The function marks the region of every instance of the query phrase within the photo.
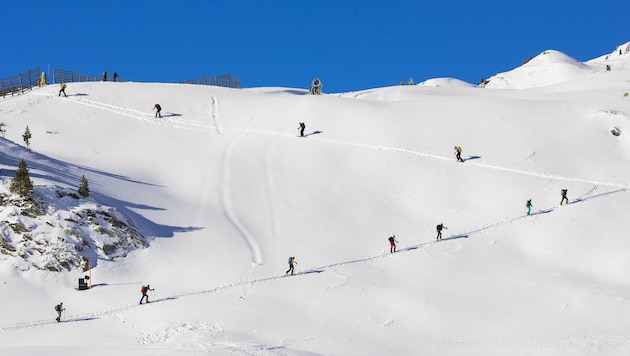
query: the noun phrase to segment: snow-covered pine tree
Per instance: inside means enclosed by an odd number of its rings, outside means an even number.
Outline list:
[[[10,189],[11,192],[18,194],[24,197],[30,197],[33,190],[33,184],[29,176],[27,165],[24,159],[21,159],[18,165],[13,181],[11,182]]]
[[[89,189],[88,182],[87,178],[83,175],[81,179],[81,184],[78,190],[78,193],[84,198],[89,196]]]

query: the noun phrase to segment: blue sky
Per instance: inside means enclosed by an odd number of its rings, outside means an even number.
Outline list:
[[[202,0],[168,1],[163,0],[49,1],[33,0],[2,3],[2,22],[4,31],[0,53],[0,79],[20,73],[37,66],[71,70],[90,75],[99,75],[106,69],[111,73],[116,71],[124,80],[169,82],[230,73],[240,78],[243,87],[277,86],[307,89],[315,76],[322,80],[324,92],[342,92],[394,85],[413,77],[416,83],[430,78],[452,77],[476,84],[481,79],[519,66],[526,59],[548,49],[559,50],[579,60],[584,61],[612,52],[616,46],[630,41],[627,19],[630,8],[630,1],[531,0],[527,1],[456,0],[314,0],[306,1]]]

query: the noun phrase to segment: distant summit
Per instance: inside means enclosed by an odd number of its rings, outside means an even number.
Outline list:
[[[520,89],[545,86],[567,82],[590,75],[598,70],[569,56],[561,52],[554,50],[547,50],[524,62],[522,66],[516,68],[510,71],[497,74],[486,81],[485,87],[493,89]]]

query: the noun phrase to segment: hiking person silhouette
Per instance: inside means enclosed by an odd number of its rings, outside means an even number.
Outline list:
[[[304,137],[305,124],[302,122],[300,122],[299,125],[298,129],[300,130],[300,136],[303,137]]]
[[[58,97],[59,95],[60,97],[63,92],[64,97],[67,97],[65,90],[67,86],[65,83],[61,83],[60,86],[61,89],[60,89]]]
[[[455,146],[454,149],[456,158],[458,162],[463,162],[463,159],[461,158],[462,148],[459,146]]]
[[[396,252],[396,243],[398,242],[396,239],[396,235],[394,234],[388,238],[388,240],[390,243],[390,253]]]
[[[288,275],[290,271],[291,276],[292,275],[294,274],[294,264],[298,264],[297,263],[294,256],[290,256],[288,260],[289,268],[285,273],[285,275]]]
[[[533,206],[531,202],[531,199],[529,199],[529,201],[528,199],[526,203],[527,211],[527,215],[530,215],[531,211],[531,209]]]
[[[155,116],[157,118],[161,118],[161,108],[160,104],[154,104],[153,110],[155,110],[156,111]]]
[[[561,192],[561,197],[562,197],[560,205],[563,205],[563,202],[565,202],[565,200],[568,205],[569,203],[569,201],[567,197],[567,189],[562,189]]]
[[[60,322],[61,320],[62,312],[66,309],[63,307],[63,303],[61,301],[61,303],[55,306],[55,311],[56,311],[58,315],[56,319],[57,322]]]
[[[149,284],[148,283],[145,287],[144,284],[141,288],[142,298],[141,296],[140,303],[138,304],[142,304],[144,299],[146,299],[146,303],[150,303],[147,293],[149,291],[154,291],[154,289],[151,289]]]
[[[444,223],[440,223],[440,224],[436,226],[437,235],[436,240],[441,240],[442,238],[442,230],[444,229],[448,229],[447,227],[442,224]]]

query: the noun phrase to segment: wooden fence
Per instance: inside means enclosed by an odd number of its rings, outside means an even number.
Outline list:
[[[189,84],[208,85],[235,88],[240,88],[240,78],[230,74],[225,74],[220,76],[210,76],[194,79],[178,82],[176,83],[185,84]],[[66,70],[54,69],[53,74],[54,80],[53,78],[54,83],[86,82],[99,81],[103,80],[102,76],[90,76]],[[114,80],[111,75],[107,77],[109,81]],[[119,78],[118,76],[117,81],[126,81]]]
[[[90,76],[75,72],[71,71],[58,69],[53,69],[53,82],[56,84],[61,83],[80,82],[84,82],[101,81],[103,77],[99,76]]]
[[[209,77],[205,77],[183,81],[178,83],[187,84],[191,84],[206,85],[226,87],[233,88],[241,88],[240,83],[240,79],[230,74],[223,74],[225,75]]]
[[[0,94],[4,97],[8,95],[14,96],[12,95],[22,94],[26,91],[31,89],[34,87],[39,85],[39,73],[40,75],[39,66],[24,73],[19,74],[8,78],[0,78]]]

